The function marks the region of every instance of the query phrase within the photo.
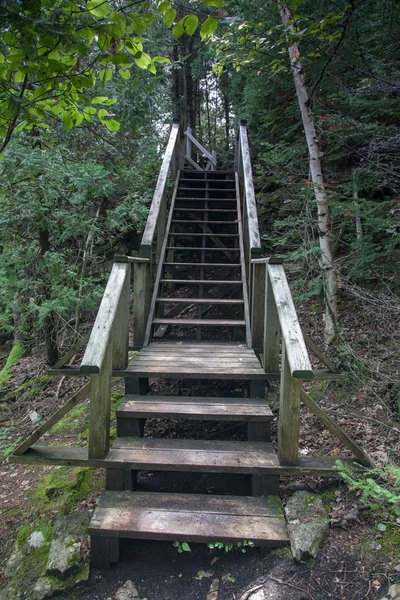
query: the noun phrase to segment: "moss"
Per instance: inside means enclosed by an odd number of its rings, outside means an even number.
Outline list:
[[[115,440],[117,436],[117,429],[115,428],[111,428],[110,431],[110,441],[112,444]]]
[[[382,546],[383,550],[388,557],[396,564],[400,561],[400,531],[397,523],[387,523],[386,526],[387,527],[386,531],[381,534],[377,528],[375,533],[383,535],[377,539]]]
[[[77,429],[81,429],[81,420],[84,414],[88,409],[88,404],[85,402],[76,406],[65,416],[57,423],[51,428],[50,432],[51,434],[71,432]]]
[[[32,400],[39,396],[42,391],[44,390],[48,383],[51,379],[51,376],[47,375],[43,375],[38,377],[28,378],[23,384],[18,387],[16,391],[16,395],[19,396],[22,401],[27,401]]]
[[[111,398],[111,413],[110,417],[112,422],[116,417],[116,412],[119,407],[123,401],[124,399],[124,395],[119,393],[115,392],[113,392]]]
[[[12,376],[13,371],[12,367],[22,358],[24,354],[24,350],[23,346],[19,343],[15,343],[9,355],[5,365],[0,373],[0,389]]]
[[[33,498],[36,502],[39,510],[58,510],[62,513],[68,513],[79,502],[85,499],[92,490],[102,487],[102,481],[94,469],[84,468],[56,467],[46,478],[39,483],[33,494]]]
[[[280,548],[277,548],[271,551],[270,555],[282,558],[286,558],[290,560],[292,560],[292,553],[289,547],[288,546]]]

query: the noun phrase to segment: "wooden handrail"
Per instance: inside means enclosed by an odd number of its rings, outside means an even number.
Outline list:
[[[270,281],[285,348],[286,357],[290,368],[290,373],[293,378],[304,379],[313,379],[313,374],[312,369],[303,335],[283,266],[278,264],[269,264],[267,268],[269,281]]]
[[[126,263],[114,263],[106,287],[96,318],[80,368],[81,373],[94,374],[101,374],[107,351],[110,344],[111,336],[115,320],[123,293],[130,275],[130,265],[127,261]]]
[[[247,224],[249,244],[249,249],[250,253],[256,253],[261,252],[261,241],[260,237],[256,203],[250,155],[246,125],[242,123],[239,130],[238,142],[240,143],[241,165],[243,172],[244,187],[246,202],[246,208]]]
[[[152,246],[157,229],[157,224],[167,183],[168,174],[174,154],[177,148],[180,136],[180,127],[179,123],[174,123],[171,132],[163,160],[148,217],[140,248],[140,253],[143,258],[151,258],[152,250]]]
[[[217,165],[216,156],[207,151],[190,132],[188,128],[185,132],[185,136],[192,142],[209,161],[215,166]]]

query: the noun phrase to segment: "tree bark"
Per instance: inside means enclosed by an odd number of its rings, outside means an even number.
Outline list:
[[[337,310],[337,283],[331,246],[330,217],[329,204],[323,178],[321,162],[321,156],[313,115],[310,108],[311,103],[309,98],[305,80],[305,74],[301,63],[298,43],[289,46],[289,53],[297,97],[301,113],[309,154],[311,176],[318,209],[318,224],[319,242],[321,253],[321,265],[323,274],[325,303],[325,344],[329,346],[336,334]],[[291,23],[292,17],[290,11],[286,5],[282,5],[278,2],[281,19],[288,35],[294,27]]]

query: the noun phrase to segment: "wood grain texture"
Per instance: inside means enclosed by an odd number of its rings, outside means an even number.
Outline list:
[[[280,390],[279,424],[278,429],[278,456],[280,464],[291,465],[295,465],[298,460],[298,452],[300,421],[300,403],[301,387],[302,383],[300,379],[296,379],[292,377],[285,345],[283,343],[282,348],[282,366]]]
[[[90,375],[90,398],[89,421],[89,445],[88,452],[90,458],[103,458],[107,455],[110,445],[110,421],[111,399],[111,376],[112,354],[111,344],[108,344],[105,352],[104,361],[104,367],[100,375]]]
[[[268,264],[268,280],[271,284],[273,294],[278,315],[280,326],[286,350],[291,376],[295,378],[306,379],[312,379],[313,375],[307,349],[304,340],[303,335],[283,266]]]
[[[150,307],[150,289],[151,285],[150,276],[150,264],[135,264],[134,268],[133,285],[133,315],[134,319],[133,332],[133,342],[135,346],[142,346],[145,338],[145,333]]]
[[[240,140],[244,185],[246,197],[246,208],[247,226],[249,238],[249,248],[250,252],[261,252],[261,240],[260,238],[256,203],[250,155],[246,125],[240,125]]]
[[[130,265],[127,263],[114,263],[106,287],[96,318],[85,353],[81,363],[80,369],[81,373],[101,373],[103,369],[103,364],[107,350],[110,341],[115,318],[118,311],[119,302],[125,288],[126,280],[130,273]]]
[[[269,505],[267,499],[244,497],[220,497],[208,495],[163,494],[116,492],[106,492],[101,498],[89,527],[89,534],[125,538],[167,540],[180,540],[190,542],[203,542],[220,540],[226,543],[236,543],[245,539],[251,541],[257,546],[282,546],[288,543],[286,526],[277,509]]]
[[[179,135],[179,124],[174,124],[172,128],[170,136],[161,167],[149,212],[144,233],[141,242],[140,253],[142,257],[151,258],[151,250],[157,227],[157,223],[161,205],[166,187],[168,174]]]
[[[264,310],[263,363],[265,371],[278,371],[280,367],[280,332],[281,332],[278,314],[269,275],[267,265],[265,265],[264,290],[265,299]]]

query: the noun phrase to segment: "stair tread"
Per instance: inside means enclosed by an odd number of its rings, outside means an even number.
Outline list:
[[[205,232],[207,233],[189,233],[173,232],[169,232],[169,236],[180,237],[218,237],[216,238],[224,237],[233,237],[237,238],[240,236],[236,233],[229,234],[225,233],[219,233],[215,232],[211,233]],[[229,248],[224,249],[229,251]]]
[[[212,280],[206,279],[208,280],[188,279],[161,279],[160,282],[163,283],[187,284],[192,285],[196,284],[211,285],[232,285],[230,284],[242,285],[242,280]]]
[[[270,502],[265,498],[184,494],[171,494],[161,493],[105,491],[100,499],[89,526],[89,534],[98,536],[121,537],[126,538],[198,542],[203,542],[219,540],[226,543],[235,543],[245,540],[251,541],[257,546],[280,546],[288,544],[288,537],[285,523],[282,519],[276,506],[277,498]]]
[[[235,220],[234,221],[222,220],[199,220],[191,219],[187,220],[179,219],[175,219],[170,222],[173,224],[179,223],[182,224],[188,224],[186,223],[193,224],[220,224],[237,225],[239,221]]]
[[[190,208],[191,213],[192,212],[209,212],[214,213],[212,212],[219,213],[229,213],[236,212],[236,208],[228,209],[218,209],[212,208],[214,209],[208,208]],[[188,209],[186,208],[188,207],[182,207],[180,208],[175,206],[174,209],[175,211],[179,211],[181,212]]]
[[[224,268],[228,267],[237,268],[241,267],[241,263],[225,263],[191,262],[173,262],[165,261],[164,263],[165,265],[174,266],[188,266],[211,267],[224,267]]]
[[[210,251],[215,252],[213,251],[224,252],[239,252],[240,248],[205,248],[199,247],[171,246],[167,246],[166,250],[176,250],[181,251],[179,250],[202,251],[208,252]]]
[[[173,318],[156,318],[152,320],[154,324],[164,325],[187,326],[245,326],[246,324],[245,320],[237,320],[215,319],[187,319],[181,318],[177,319]]]
[[[229,299],[217,298],[213,299],[207,298],[198,298],[194,297],[184,298],[163,297],[158,297],[156,302],[175,303],[212,304],[243,304],[245,300],[241,299]]]
[[[154,396],[126,395],[124,401],[117,410],[117,418],[148,418],[152,417],[159,418],[174,418],[207,420],[260,421],[264,422],[272,420],[273,416],[272,411],[264,399],[252,398],[193,397],[181,396]]]
[[[265,474],[277,462],[272,443],[263,442],[247,442],[235,441],[151,438],[117,437],[107,456],[107,460],[120,464],[120,468],[127,467],[140,470],[149,470],[199,472],[254,474]]]

